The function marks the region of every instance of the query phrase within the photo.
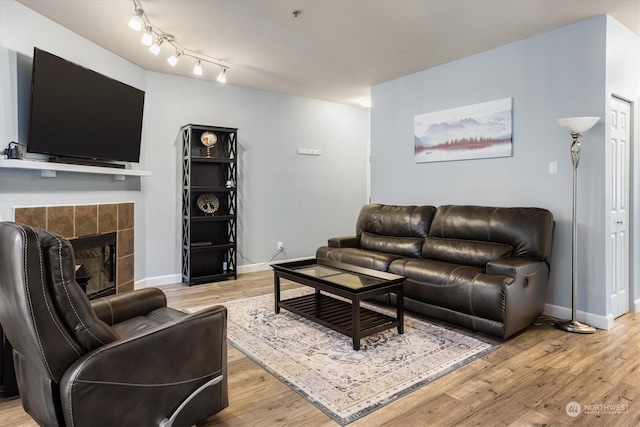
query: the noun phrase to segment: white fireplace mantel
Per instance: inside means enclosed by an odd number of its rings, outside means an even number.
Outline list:
[[[0,159],[0,168],[15,169],[24,169],[37,170],[41,171],[41,177],[46,178],[56,178],[56,171],[78,173],[96,174],[113,175],[116,181],[124,181],[126,176],[152,176],[151,171],[134,169],[124,169],[96,166],[89,166],[60,163],[56,163],[45,161],[18,159]]]

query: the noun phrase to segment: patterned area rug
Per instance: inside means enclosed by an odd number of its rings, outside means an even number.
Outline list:
[[[221,303],[228,308],[228,339],[231,344],[316,406],[341,425],[345,425],[409,393],[497,348],[479,340],[417,319],[405,313],[405,333],[400,336],[395,328],[364,338],[359,351],[353,350],[350,338],[282,309],[276,316],[272,294]],[[314,291],[302,288],[282,292],[282,300]],[[395,316],[395,309],[375,307],[379,311],[385,311]],[[196,307],[187,311],[194,312],[205,307]]]

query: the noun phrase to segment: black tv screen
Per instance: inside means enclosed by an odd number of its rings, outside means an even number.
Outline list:
[[[145,92],[73,63],[35,47],[33,61],[30,115],[27,148],[28,152],[49,154],[54,156],[114,161],[139,162],[144,100]]]

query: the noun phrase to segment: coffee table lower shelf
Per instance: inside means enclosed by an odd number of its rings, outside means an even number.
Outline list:
[[[354,331],[353,318],[353,312],[354,306],[350,303],[318,293],[284,300],[279,303],[280,307],[343,334],[358,340],[363,337],[377,333],[390,328],[398,327],[399,321],[395,318],[360,306],[356,302],[356,309],[360,309],[360,326],[359,331]]]

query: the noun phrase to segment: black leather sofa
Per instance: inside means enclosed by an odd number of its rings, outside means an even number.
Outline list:
[[[368,204],[362,208],[356,224],[356,236],[329,238],[328,245],[317,249],[316,257],[389,272],[407,277],[404,290],[404,309],[495,336],[506,338],[527,327],[543,312],[545,301],[554,228],[553,214],[546,209],[523,207],[495,207],[452,205],[438,207],[428,206],[399,206]],[[395,295],[389,294],[384,301],[395,305]]]

